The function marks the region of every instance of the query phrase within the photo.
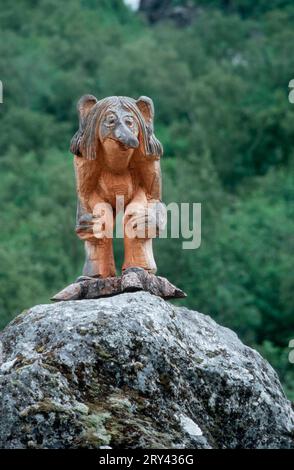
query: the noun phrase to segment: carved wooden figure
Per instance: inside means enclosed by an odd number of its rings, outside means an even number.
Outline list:
[[[98,100],[93,95],[85,95],[78,101],[79,128],[72,139],[70,148],[74,156],[78,200],[76,232],[80,239],[85,242],[86,259],[83,271],[83,276],[54,296],[52,300],[72,300],[84,298],[96,298],[106,295],[113,295],[128,291],[145,290],[164,298],[185,297],[184,293],[164,278],[155,276],[156,266],[153,255],[152,240],[165,225],[165,207],[161,201],[161,184],[160,161],[163,151],[161,144],[155,136],[153,128],[154,108],[151,98],[143,96],[136,100],[128,97],[114,96]],[[113,252],[113,229],[118,210],[123,210],[124,258],[121,276],[117,277]]]
[[[137,100],[127,97],[109,97],[98,101],[94,96],[86,95],[78,101],[79,129],[73,138],[71,144],[71,150],[74,154],[78,199],[77,224],[76,231],[79,237],[85,241],[86,259],[83,273],[85,276],[108,277],[116,276],[111,234],[116,214],[117,196],[123,197],[125,214],[124,219],[125,228],[124,241],[125,256],[123,268],[140,267],[152,273],[157,272],[152,249],[152,238],[159,226],[163,209],[161,203],[161,189],[160,158],[162,154],[162,146],[155,136],[153,130],[154,108],[152,100],[144,96]],[[129,228],[134,230],[133,236],[128,236],[126,228],[127,223]],[[145,232],[147,237],[138,236]],[[154,203],[148,207],[146,203]],[[152,232],[155,223],[157,227]]]

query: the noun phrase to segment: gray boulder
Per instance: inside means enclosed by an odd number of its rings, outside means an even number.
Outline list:
[[[196,17],[201,8],[192,2],[188,0],[180,5],[175,5],[173,0],[141,0],[139,10],[144,14],[145,14],[150,23],[155,23],[160,22],[166,20],[173,20],[177,26],[181,27],[185,27],[191,24]]]
[[[179,308],[146,292],[136,292],[101,299],[64,302],[47,305],[38,305],[15,318],[1,334],[2,351],[0,367],[0,448],[252,448],[293,448],[294,417],[290,402],[285,398],[277,375],[269,364],[255,351],[241,343],[235,333],[217,324],[208,316],[183,308]]]

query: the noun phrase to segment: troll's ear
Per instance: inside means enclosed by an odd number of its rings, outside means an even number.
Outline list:
[[[145,122],[145,130],[147,135],[144,135],[145,147],[144,152],[146,154],[144,155],[154,159],[159,159],[163,153],[163,149],[161,144],[154,134],[153,124],[154,120],[154,106],[153,102],[151,98],[145,96],[141,96],[136,102],[136,104],[142,115]]]
[[[95,96],[91,95],[83,95],[79,100],[77,104],[77,109],[79,117],[79,129],[73,137],[70,146],[70,150],[74,155],[81,156],[80,144],[84,129],[86,119],[90,111],[93,107],[98,101]]]
[[[83,95],[79,100],[77,104],[77,109],[79,116],[80,122],[80,126],[84,121],[89,112],[92,108],[98,101],[95,96],[91,95]]]
[[[153,130],[154,110],[154,106],[153,102],[151,98],[145,96],[141,96],[136,102],[136,104],[140,111],[147,125],[151,127],[151,130]]]

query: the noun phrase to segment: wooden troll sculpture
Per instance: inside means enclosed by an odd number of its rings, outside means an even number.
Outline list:
[[[165,225],[165,207],[161,201],[161,182],[160,161],[163,151],[161,144],[153,133],[154,107],[151,99],[143,96],[136,100],[128,97],[114,96],[98,100],[93,95],[85,95],[78,101],[79,128],[72,140],[70,149],[74,156],[78,200],[76,233],[85,243],[86,259],[82,277],[55,296],[52,300],[65,300],[85,298],[95,298],[105,295],[112,295],[126,291],[145,290],[164,298],[181,297],[186,295],[164,278],[155,276],[156,266],[153,255],[152,240]],[[123,223],[124,237],[124,262],[122,268],[122,276],[117,278],[113,253],[113,226],[119,208],[124,211]]]
[[[154,222],[148,218],[147,203],[158,203],[156,209],[159,214],[161,194],[160,158],[162,154],[162,146],[153,134],[153,122],[154,112],[152,100],[143,96],[136,101],[127,97],[110,97],[98,101],[94,96],[83,96],[78,103],[80,127],[71,144],[76,174],[78,198],[77,231],[78,236],[85,241],[86,261],[83,274],[89,276],[110,277],[115,275],[115,268],[111,235],[116,209],[118,196],[122,196],[125,211],[124,222],[138,231],[142,230],[142,224],[146,224],[146,230]],[[125,258],[122,270],[131,267],[140,267],[152,273],[157,272],[152,250],[152,238],[129,237],[125,233],[124,240]]]

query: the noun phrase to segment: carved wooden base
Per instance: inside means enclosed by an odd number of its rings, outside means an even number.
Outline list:
[[[71,284],[55,295],[51,300],[56,301],[78,300],[85,299],[94,299],[106,296],[113,296],[124,292],[145,291],[165,299],[178,298],[183,298],[187,296],[183,291],[172,284],[165,278],[150,274],[142,268],[127,268],[120,277],[96,278],[83,276],[78,278],[75,283]]]

